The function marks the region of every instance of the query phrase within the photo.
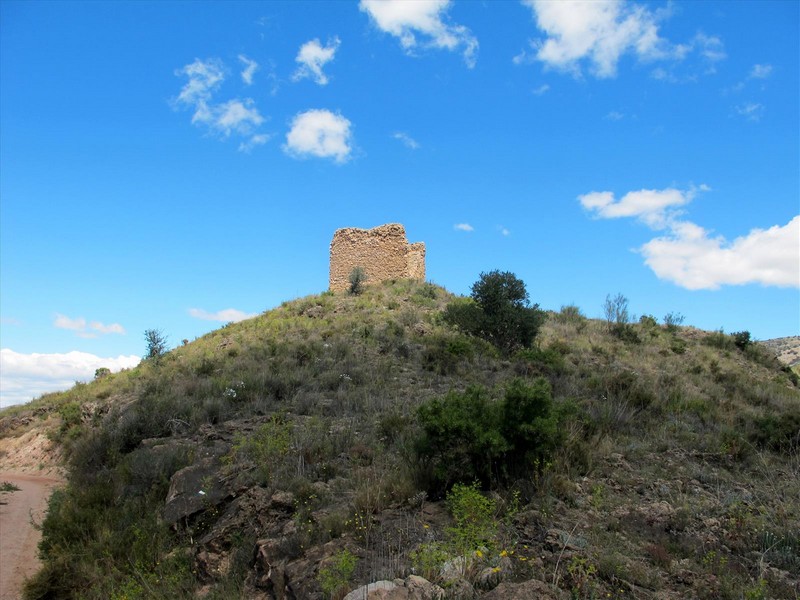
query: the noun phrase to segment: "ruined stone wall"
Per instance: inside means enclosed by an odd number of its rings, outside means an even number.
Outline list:
[[[425,280],[425,255],[426,251],[425,244],[421,242],[418,242],[408,245],[407,252],[407,272],[405,277],[418,280]]]
[[[409,245],[403,225],[397,223],[384,225],[371,229],[347,228],[336,230],[330,248],[330,272],[329,287],[333,292],[349,289],[349,275],[355,267],[360,266],[365,270],[368,284],[404,278],[425,279],[425,248],[423,242]]]

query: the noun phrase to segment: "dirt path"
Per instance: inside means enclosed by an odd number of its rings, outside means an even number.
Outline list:
[[[19,600],[23,582],[37,571],[40,565],[37,555],[37,547],[41,533],[33,527],[31,521],[41,525],[47,506],[47,501],[54,487],[62,483],[60,478],[5,472],[0,472],[0,484],[8,482],[20,488],[20,490],[6,493],[0,493],[0,600]]]

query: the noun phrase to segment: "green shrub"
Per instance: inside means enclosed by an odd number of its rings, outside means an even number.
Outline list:
[[[329,599],[334,600],[341,597],[347,590],[350,581],[357,565],[358,558],[348,550],[343,550],[332,556],[327,565],[319,569],[317,579],[323,592]]]
[[[435,581],[441,574],[442,568],[447,561],[451,559],[452,555],[445,543],[440,541],[435,541],[422,544],[415,550],[408,554],[415,572],[428,580]]]
[[[361,266],[356,266],[351,271],[349,275],[349,293],[352,295],[358,295],[363,292],[363,288],[368,278],[365,270]]]
[[[725,334],[723,330],[718,330],[707,335],[703,340],[704,344],[723,350],[732,350],[735,346],[734,342],[731,336]]]
[[[467,555],[483,547],[492,549],[497,535],[497,526],[495,520],[495,501],[488,498],[481,494],[478,483],[474,482],[468,485],[462,484],[455,484],[446,496],[446,504],[455,522],[454,526],[450,527],[446,530],[450,544],[458,555]]]
[[[443,398],[433,400],[419,407],[418,412],[422,433],[416,442],[416,454],[425,462],[429,463],[432,470],[431,491],[438,495],[455,482],[478,480],[486,487],[496,481],[501,458],[508,448],[500,430],[503,406],[489,398],[486,389],[472,386],[463,393],[451,392]]]
[[[545,375],[561,373],[565,371],[565,367],[564,354],[570,349],[559,346],[556,342],[548,348],[544,349],[534,347],[520,350],[514,355],[514,359],[521,365],[523,374],[527,375],[534,374],[540,374]]]
[[[791,412],[780,414],[768,414],[754,419],[750,425],[749,439],[756,447],[768,449],[788,456],[800,449],[800,407]]]
[[[586,320],[585,316],[577,305],[572,304],[562,306],[559,313],[557,315],[557,320],[564,323],[571,323],[578,324],[582,323]]]
[[[754,342],[751,339],[751,335],[749,331],[742,331],[738,332],[733,332],[731,335],[734,344],[739,350],[744,351]]]
[[[525,348],[530,347],[545,319],[545,314],[536,304],[530,306],[528,294],[524,282],[511,273],[496,270],[488,273],[481,273],[479,281],[472,285],[471,301],[459,300],[450,303],[446,308],[443,315],[444,321],[466,333],[480,337],[490,342],[503,352],[509,354],[521,347]]]
[[[639,320],[639,324],[646,328],[651,329],[657,327],[657,322],[656,318],[651,315],[642,315]]]
[[[452,484],[477,481],[485,488],[508,482],[516,477],[529,476],[544,464],[557,446],[560,438],[549,385],[544,379],[539,379],[530,384],[515,379],[507,388],[502,400],[492,400],[484,387],[471,387],[462,393],[451,392],[445,397],[433,400],[419,407],[418,416],[422,432],[415,442],[415,451],[421,465],[429,467],[427,486],[433,494],[440,494]]]
[[[664,324],[669,332],[673,332],[677,331],[678,327],[684,323],[685,317],[680,313],[670,312],[665,315],[663,319]]]

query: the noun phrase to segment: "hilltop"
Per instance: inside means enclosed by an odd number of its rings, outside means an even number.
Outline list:
[[[506,352],[447,323],[443,313],[457,298],[436,285],[405,280],[367,287],[361,295],[328,292],[290,302],[252,319],[229,325],[119,374],[102,374],[94,381],[0,413],[0,465],[13,457],[7,450],[24,436],[53,444],[38,460],[62,454],[69,484],[53,496],[41,547],[45,568],[26,586],[26,598],[340,598],[363,585],[384,579],[384,598],[761,598],[797,598],[800,590],[800,404],[797,375],[759,345],[732,335],[658,323],[652,316],[617,325],[587,318],[573,305],[545,313],[532,348]]]

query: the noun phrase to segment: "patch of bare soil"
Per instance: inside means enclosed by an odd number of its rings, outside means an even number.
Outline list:
[[[0,493],[0,600],[16,600],[21,597],[21,591],[24,581],[35,573],[41,565],[38,559],[37,548],[41,533],[33,524],[40,525],[45,515],[48,499],[54,487],[62,483],[60,478],[4,472],[0,472],[0,485],[7,483],[20,489]]]
[[[61,453],[43,430],[34,428],[14,437],[6,437],[0,438],[0,471],[48,477],[60,478],[64,475],[60,465],[61,459]]]

